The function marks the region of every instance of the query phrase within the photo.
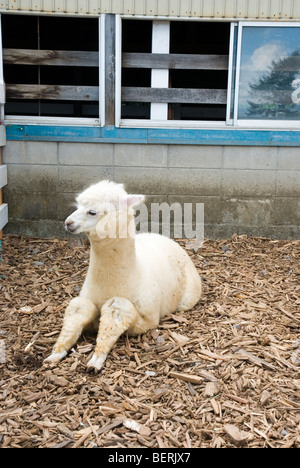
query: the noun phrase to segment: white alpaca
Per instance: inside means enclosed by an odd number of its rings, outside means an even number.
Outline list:
[[[91,245],[89,269],[79,297],[72,300],[66,310],[62,330],[51,355],[45,361],[56,363],[65,357],[67,353],[76,342],[85,328],[91,325],[100,324],[94,355],[88,363],[88,368],[99,371],[112,347],[124,332],[134,335],[141,334],[158,326],[160,319],[167,314],[179,310],[189,310],[199,301],[201,294],[201,281],[195,267],[187,253],[174,241],[161,235],[149,233],[135,235],[133,206],[145,201],[143,195],[128,195],[122,185],[107,181],[103,181],[90,187],[77,197],[78,208],[66,221],[67,231],[77,234],[84,232],[88,235]]]

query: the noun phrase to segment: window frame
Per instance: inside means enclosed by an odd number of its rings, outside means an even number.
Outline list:
[[[133,20],[145,20],[171,22],[180,21],[191,22],[207,22],[207,19],[197,18],[178,17],[174,18],[158,16],[159,17],[148,16],[116,15],[120,17],[119,18],[116,24],[117,29],[117,36],[119,40],[117,47],[120,56],[118,61],[116,61],[116,74],[118,78],[116,81],[116,96],[118,96],[118,101],[116,104],[116,112],[115,123],[116,127],[125,128],[157,128],[192,129],[208,128],[225,129],[230,125],[227,118],[227,110],[230,103],[230,97],[228,92],[229,86],[229,80],[231,64],[231,57],[229,52],[228,67],[227,102],[226,103],[226,116],[224,121],[198,120],[162,120],[142,119],[121,119],[121,86],[122,64],[122,20],[130,19]],[[234,30],[231,26],[229,40],[229,48],[232,41],[232,34]],[[232,24],[232,20],[225,21],[226,22]]]
[[[242,50],[243,30],[244,27],[296,27],[300,27],[300,22],[280,22],[272,23],[274,22],[240,21],[238,24],[237,54],[235,85],[234,89],[231,89],[231,93],[234,93],[234,107],[233,128],[254,129],[260,130],[261,129],[277,129],[281,130],[288,129],[286,130],[300,129],[300,120],[277,120],[243,119],[239,119],[238,116],[239,94],[239,87],[241,71],[241,61],[242,57],[241,54]]]
[[[96,118],[85,117],[33,116],[5,115],[5,106],[0,106],[4,108],[1,117],[2,122],[6,125],[43,125],[76,126],[92,126],[103,127],[105,124],[105,13],[98,16],[98,27],[99,25],[98,40],[99,67],[98,71],[99,81],[99,102],[98,117]],[[4,80],[3,67],[3,58],[2,35],[2,23],[1,21],[2,15],[0,15],[0,30],[1,44],[0,63],[0,86],[1,84],[1,76]]]

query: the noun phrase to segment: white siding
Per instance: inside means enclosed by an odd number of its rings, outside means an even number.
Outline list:
[[[7,185],[7,166],[3,165],[1,165],[0,168],[0,189]]]
[[[37,13],[72,14],[89,15],[96,16],[102,13],[113,13],[135,15],[181,17],[192,17],[215,18],[260,19],[264,20],[268,19],[295,20],[300,20],[300,0],[0,0],[0,12],[8,11],[13,12],[28,13],[33,12]]]
[[[0,231],[2,230],[4,226],[8,223],[8,206],[7,204],[4,204],[0,205]]]

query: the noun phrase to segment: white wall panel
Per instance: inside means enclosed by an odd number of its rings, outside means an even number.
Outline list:
[[[203,14],[203,3],[201,0],[200,2],[196,0],[192,0],[191,5],[191,12],[190,16],[195,17],[201,17]]]
[[[43,5],[44,3],[44,10],[50,12],[54,11],[54,0],[44,0]],[[76,0],[75,1],[77,4]],[[77,7],[76,8],[77,10]]]
[[[8,206],[7,204],[4,204],[0,205],[0,230],[2,230],[4,226],[8,223]]]
[[[299,0],[294,0],[293,5],[294,3],[293,8],[293,14],[294,18],[296,15],[299,19],[300,17],[300,4]]]
[[[213,2],[209,0],[202,0],[202,16],[205,17],[213,17],[214,15],[214,2]]]
[[[135,0],[123,0],[123,3],[124,5],[122,13],[127,14],[133,13],[131,12],[135,10],[134,9]]]
[[[150,16],[154,14],[157,14],[157,9],[158,5],[157,4],[157,0],[148,0],[146,3],[146,14]]]
[[[221,0],[215,0],[213,15],[219,18],[221,17],[225,17],[225,9],[227,1]],[[233,4],[236,2],[229,2]]]
[[[110,13],[155,16],[219,18],[258,19],[266,20],[271,19],[300,20],[300,0],[0,0],[0,11],[27,13],[34,12],[46,13],[91,15],[95,16],[101,13]]]
[[[134,7],[133,11],[130,12],[130,14],[142,15],[146,14],[146,4],[145,6],[146,1],[144,0],[135,0],[134,3]],[[122,11],[121,13],[123,13]]]
[[[0,168],[0,189],[7,185],[7,166],[3,165],[1,165]]]
[[[292,18],[293,14],[293,5],[291,1],[287,2],[288,1],[283,1],[282,4],[282,18]]]

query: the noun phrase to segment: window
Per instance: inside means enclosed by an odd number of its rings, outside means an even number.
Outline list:
[[[99,122],[99,35],[97,18],[80,18],[13,15],[2,15],[3,67],[4,79],[6,86],[6,98],[5,115],[9,118],[21,116],[36,117],[86,118],[95,119]]]
[[[154,122],[181,121],[195,121],[226,122],[228,73],[228,65],[230,41],[230,23],[222,23],[190,21],[170,21],[129,20],[125,19],[122,22],[122,60],[121,119],[123,123],[128,119],[142,119]]]
[[[1,17],[3,50],[3,71],[6,88],[5,118],[7,122],[54,123],[77,125],[140,127],[202,128],[300,128],[300,22],[252,22],[204,21],[193,19],[160,20],[132,18],[103,13],[99,18],[5,14]],[[2,76],[0,68],[0,102]]]
[[[296,128],[300,126],[300,23],[245,22],[233,23],[224,22],[124,20],[122,22],[122,52],[121,125],[130,126],[138,125],[167,126],[240,126],[252,128],[271,127],[286,128],[292,126]]]
[[[291,126],[291,120],[293,126],[299,125],[300,119],[300,31],[299,24],[291,23],[274,24],[270,23],[240,23],[239,28],[237,73],[235,86],[233,90],[235,94],[234,117],[234,123],[246,126]]]

